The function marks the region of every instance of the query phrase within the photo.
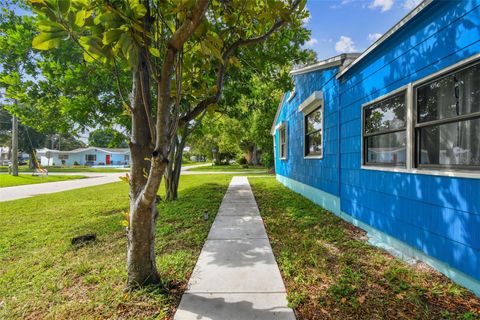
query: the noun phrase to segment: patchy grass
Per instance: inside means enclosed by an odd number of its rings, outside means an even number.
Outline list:
[[[123,292],[126,278],[126,241],[124,229],[121,225],[124,210],[128,210],[128,185],[121,182],[1,203],[0,216],[3,222],[0,226],[0,319],[65,319],[74,317],[78,319],[170,319],[178,303],[202,247],[231,177],[226,175],[181,176],[179,200],[175,202],[163,202],[159,204],[160,214],[158,219],[156,245],[158,269],[162,276],[164,285],[170,289],[168,294],[152,288],[127,294]],[[70,239],[75,236],[92,232],[97,234],[97,242],[76,248],[70,244]],[[204,222],[204,210],[210,211],[209,220]]]
[[[209,166],[200,167],[189,169],[189,171],[193,171],[214,172],[222,172],[247,173],[261,173],[263,174],[268,173],[268,169],[264,167],[260,166],[251,166],[247,168],[243,168],[242,166],[236,164],[228,165],[213,165]]]
[[[368,244],[364,232],[323,209],[307,199],[289,190],[272,178],[257,178],[250,181],[275,254],[287,288],[289,304],[295,309],[299,320],[304,319],[480,319],[480,299],[423,263],[411,266]]]
[[[32,184],[36,184],[50,182],[78,179],[86,178],[84,176],[77,175],[67,176],[38,176],[24,175],[24,174],[17,176],[13,176],[6,174],[0,174],[0,188],[7,187],[23,185]]]

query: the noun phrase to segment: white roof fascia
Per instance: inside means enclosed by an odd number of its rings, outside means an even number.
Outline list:
[[[338,55],[322,61],[294,70],[293,70],[289,73],[293,76],[302,74],[323,69],[325,69],[336,66],[342,65],[345,60],[358,58],[357,57],[361,55],[356,53],[353,53],[349,54],[344,54]]]

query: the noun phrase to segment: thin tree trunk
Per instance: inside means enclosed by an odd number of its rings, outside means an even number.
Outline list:
[[[19,169],[18,166],[18,120],[15,114],[12,118],[12,150],[11,148],[12,154],[12,175],[14,176],[18,176]]]
[[[174,178],[177,165],[176,160],[175,162],[177,150],[179,143],[178,135],[173,138],[173,144],[169,156],[169,162],[165,171],[164,176],[165,180],[166,196],[166,200],[175,200],[176,198],[175,190],[176,190]]]
[[[175,148],[171,152],[171,156],[170,158],[171,162],[167,168],[165,174],[166,196],[166,200],[174,200],[178,199],[178,190],[182,164],[183,160],[183,151],[185,146],[188,133],[185,132],[188,130],[184,130],[184,135],[176,139],[175,144]]]
[[[36,152],[34,148],[30,149],[29,155],[30,159],[29,164],[30,169],[37,169],[38,165],[37,166],[36,156]]]

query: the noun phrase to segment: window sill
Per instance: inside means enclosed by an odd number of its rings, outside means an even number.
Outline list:
[[[366,166],[362,165],[360,169],[379,171],[384,171],[401,173],[416,174],[439,176],[459,178],[463,178],[480,179],[480,172],[472,171],[462,171],[458,170],[454,171],[450,170],[440,171],[441,170],[423,169],[411,169],[394,167],[376,166]]]
[[[311,155],[309,156],[304,156],[304,159],[309,160],[318,160],[323,159],[323,155]]]

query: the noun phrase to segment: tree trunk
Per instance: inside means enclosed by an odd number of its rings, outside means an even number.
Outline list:
[[[253,153],[252,149],[250,145],[248,145],[245,149],[245,158],[247,161],[247,163],[248,165],[252,165],[253,157]]]
[[[149,88],[149,77],[145,60],[134,73],[131,102],[132,108],[132,135],[130,144],[131,158],[130,201],[130,215],[128,233],[127,272],[128,272],[127,289],[131,289],[161,282],[156,266],[154,244],[157,212],[155,201],[146,204],[142,198],[142,192],[147,182],[147,175],[150,169],[150,159],[153,153],[152,137],[148,125],[148,114],[151,109],[151,105],[144,105],[150,101]]]
[[[252,163],[254,166],[258,165],[258,150],[256,145],[253,145],[252,150]]]
[[[15,114],[12,118],[12,150],[11,148],[12,154],[12,175],[14,176],[18,176],[19,169],[18,166],[18,120]]]
[[[173,140],[173,144],[169,156],[169,162],[166,169],[164,174],[166,193],[166,200],[174,200],[178,197],[176,197],[176,190],[175,181],[174,177],[177,165],[175,160],[176,158],[175,154],[176,154],[179,142],[178,135]]]
[[[185,146],[188,133],[185,132],[187,130],[184,130],[184,134],[179,138],[176,139],[174,145],[174,149],[171,150],[170,158],[170,162],[165,173],[166,196],[166,200],[176,200],[178,197],[178,190],[182,164],[183,158],[183,151]]]
[[[31,149],[29,153],[30,160],[29,163],[29,168],[32,169],[37,169],[38,165],[37,164],[36,157],[36,153],[35,149]]]

